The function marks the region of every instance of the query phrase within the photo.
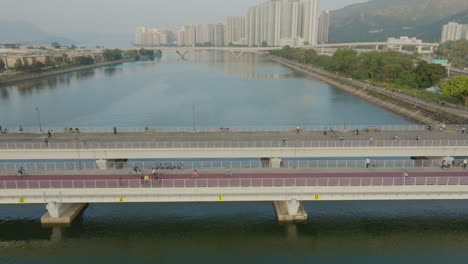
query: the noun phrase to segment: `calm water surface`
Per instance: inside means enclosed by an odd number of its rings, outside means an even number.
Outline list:
[[[389,124],[409,124],[413,122],[352,95],[343,92],[272,61],[262,55],[246,54],[237,59],[229,53],[219,52],[207,52],[189,53],[184,60],[178,59],[175,54],[166,52],[162,58],[154,62],[135,62],[72,73],[37,81],[0,88],[0,124],[16,129],[20,124],[26,127],[38,127],[38,118],[34,107],[39,106],[41,123],[49,127],[108,127],[117,126],[192,127],[193,115],[193,106],[195,106],[195,121],[197,126],[223,127],[247,127],[316,125],[368,124],[372,125]]]
[[[48,229],[41,227],[38,219],[45,212],[42,206],[3,206],[0,215],[0,263],[94,263],[98,261],[105,263],[218,263],[317,263],[468,263],[468,203],[464,201],[405,201],[401,202],[332,202],[304,203],[310,218],[307,224],[285,225],[276,223],[272,203],[235,203],[217,204],[213,203],[187,204],[118,204],[90,205],[83,214],[71,227]]]

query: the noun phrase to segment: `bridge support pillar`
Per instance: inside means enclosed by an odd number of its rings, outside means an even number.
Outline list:
[[[281,222],[303,222],[307,221],[308,216],[303,207],[300,201],[293,199],[294,200],[282,201],[274,201],[273,203],[278,221]]]
[[[97,160],[96,161],[96,166],[97,168],[102,170],[113,169],[124,169],[125,167],[125,165],[128,160],[126,159],[99,159]]]
[[[188,50],[184,50],[182,51],[176,51],[176,52],[182,60],[183,58],[184,60],[185,55],[189,52]]]
[[[46,205],[47,213],[41,217],[41,224],[70,224],[82,211],[87,205],[86,203],[68,204],[59,203],[51,202]]]
[[[261,158],[262,166],[264,168],[274,168],[276,169],[284,167],[284,166],[283,162],[281,158]]]

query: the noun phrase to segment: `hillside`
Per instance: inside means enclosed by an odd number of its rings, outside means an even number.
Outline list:
[[[63,37],[53,36],[39,28],[31,23],[22,21],[6,21],[0,20],[0,43],[16,43],[24,45],[48,45],[51,43],[56,41],[63,44],[75,44],[74,41]]]
[[[468,0],[374,0],[369,2],[351,5],[347,7],[332,12],[331,16],[330,35],[330,42],[367,41],[384,41],[389,37],[409,36],[413,37],[417,37],[429,42],[439,42],[443,25],[450,21],[468,24]]]

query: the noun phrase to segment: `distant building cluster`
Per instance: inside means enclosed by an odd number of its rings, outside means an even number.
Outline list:
[[[169,30],[153,28],[138,27],[135,33],[135,44],[140,45],[158,46],[163,45],[167,45],[173,42],[174,37],[173,36],[173,32]]]
[[[449,41],[454,41],[462,39],[464,39],[468,40],[468,25],[466,24],[460,24],[453,22],[449,22],[449,23],[443,26],[442,34],[441,39],[441,43],[443,43]]]
[[[0,61],[2,61],[6,70],[13,68],[18,61],[26,65],[30,65],[36,62],[40,62],[45,64],[49,61],[55,61],[59,58],[64,62],[68,61],[69,62],[73,60],[78,57],[91,57],[95,60],[102,59],[102,49],[83,49],[71,50],[64,48],[55,49],[53,48],[43,48],[43,49],[27,47],[22,47],[16,44],[0,44]]]
[[[224,24],[194,24],[186,25],[174,32],[164,29],[139,27],[135,31],[135,44],[143,46],[161,46],[165,45],[184,46],[280,46],[288,45],[298,46],[328,42],[328,30],[330,22],[330,11],[323,12],[319,19],[318,5],[320,0],[289,0],[285,2],[281,0],[269,0],[268,2],[248,8],[246,16],[228,16]]]
[[[388,38],[386,43],[390,44],[386,47],[391,50],[397,50],[401,51],[403,47],[402,46],[401,44],[406,44],[406,43],[410,44],[411,43],[415,43],[420,44],[418,43],[423,43],[423,41],[414,37],[412,38],[411,38],[407,36],[402,36],[399,38]]]

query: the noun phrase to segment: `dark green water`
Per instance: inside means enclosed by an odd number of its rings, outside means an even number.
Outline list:
[[[0,213],[0,263],[123,263],[237,263],[241,262],[254,263],[441,263],[465,263],[468,259],[468,203],[464,201],[402,201],[398,202],[334,202],[304,203],[310,219],[307,224],[277,224],[271,203],[245,203],[159,204],[91,205],[71,227],[50,229],[40,227],[38,219],[44,212],[43,206],[2,206]]]

